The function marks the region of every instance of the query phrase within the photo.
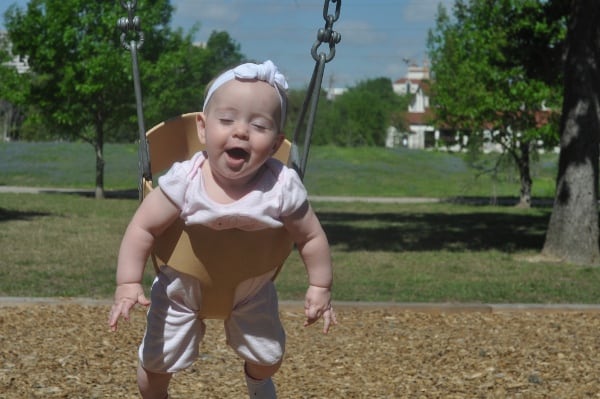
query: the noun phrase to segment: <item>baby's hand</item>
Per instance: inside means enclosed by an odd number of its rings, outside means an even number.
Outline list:
[[[305,327],[313,324],[321,317],[323,317],[324,323],[323,333],[328,333],[330,326],[337,324],[336,315],[331,305],[331,293],[330,288],[321,287],[310,285],[307,291],[305,299],[305,310],[306,320],[304,324]]]
[[[119,317],[122,316],[124,320],[129,320],[129,311],[137,303],[144,306],[148,306],[150,302],[145,296],[143,288],[140,283],[127,283],[123,284],[119,284],[116,289],[114,303],[111,309],[108,322],[111,330],[116,332]]]

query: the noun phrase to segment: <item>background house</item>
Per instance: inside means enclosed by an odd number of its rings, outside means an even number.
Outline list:
[[[411,65],[408,69],[406,77],[400,79],[393,83],[393,91],[399,95],[412,95],[406,116],[407,131],[400,132],[394,127],[388,128],[386,139],[386,146],[391,148],[401,146],[414,149],[436,148],[441,150],[460,151],[467,145],[468,137],[453,129],[442,129],[432,125],[433,112],[430,106],[430,71],[426,62],[423,66]],[[500,133],[484,128],[483,132],[482,152],[487,153],[504,151],[503,146],[492,138]],[[553,111],[542,104],[541,109],[534,114],[539,126],[547,124]],[[544,151],[543,142],[538,140],[536,144],[536,149],[539,153]],[[558,146],[553,150],[558,153]]]
[[[431,111],[429,99],[429,81],[430,77],[428,65],[418,66],[413,64],[409,66],[405,77],[400,79],[393,83],[393,89],[396,94],[401,95],[411,95],[412,99],[407,112],[407,131],[400,132],[394,126],[388,129],[386,141],[386,147],[393,147],[402,146],[413,149],[422,149],[434,146],[439,138],[439,132],[430,123],[431,115]]]
[[[28,71],[29,67],[26,58],[22,59],[21,57],[12,55],[12,47],[6,32],[0,30],[0,46],[2,46],[2,49],[8,52],[11,58],[8,62],[3,63],[3,65],[15,68],[19,74],[24,73]]]

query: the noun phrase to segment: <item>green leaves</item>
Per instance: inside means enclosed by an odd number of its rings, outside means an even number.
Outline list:
[[[141,67],[142,78],[145,94],[145,113],[150,126],[168,118],[184,113],[197,111],[201,110],[205,85],[218,73],[227,67],[241,63],[244,57],[239,50],[239,45],[231,38],[227,32],[213,32],[210,37],[205,47],[194,45],[191,35],[184,35],[180,32],[174,32],[171,37],[171,44],[155,62],[144,62]]]
[[[49,123],[58,125],[73,137],[79,137],[88,126],[94,126],[114,138],[133,140],[137,137],[135,120],[135,102],[133,86],[131,55],[120,45],[120,32],[116,25],[118,19],[128,14],[119,2],[96,2],[84,0],[66,0],[58,2],[47,0],[31,0],[24,9],[15,6],[6,11],[6,24],[16,53],[29,57],[32,76],[31,81],[32,89],[27,99],[30,104],[36,104]],[[147,106],[145,111],[151,125],[180,113],[199,110],[204,86],[219,69],[242,60],[238,45],[224,32],[214,32],[205,48],[193,45],[192,31],[186,35],[181,30],[171,31],[169,25],[173,8],[168,0],[150,0],[139,4],[136,14],[140,19],[145,42],[138,52],[143,98]],[[126,40],[140,40],[133,32]],[[131,133],[123,132],[125,126]]]
[[[487,126],[494,126],[502,130],[533,130],[537,128],[535,115],[548,107],[558,108],[561,90],[558,84],[560,75],[558,68],[560,60],[556,58],[557,50],[565,32],[564,18],[550,17],[547,13],[548,2],[529,0],[502,0],[491,2],[476,0],[458,0],[455,6],[452,20],[443,7],[439,10],[435,30],[430,33],[428,44],[434,78],[432,100],[437,113],[439,123],[461,130],[480,132]],[[555,142],[557,134],[552,137],[544,137],[548,142]]]
[[[562,92],[560,84],[561,49],[566,27],[566,14],[556,13],[555,6],[558,2],[538,0],[456,0],[452,19],[440,6],[435,29],[429,33],[428,47],[432,63],[433,86],[432,99],[438,125],[470,134],[470,142],[480,146],[487,141],[499,146],[512,157],[519,170],[521,181],[521,204],[530,204],[531,182],[529,167],[531,150],[541,139],[546,146],[556,145],[558,138],[558,127],[552,114],[560,112],[559,103]]]
[[[320,101],[313,142],[315,145],[328,144],[351,147],[356,146],[384,146],[387,128],[391,125],[395,125],[400,128],[403,119],[399,117],[398,113],[408,108],[409,97],[401,97],[393,92],[391,80],[385,78],[378,78],[360,82],[354,87],[331,101]]]
[[[14,53],[28,57],[31,70],[28,79],[30,90],[22,90],[25,95],[21,100],[33,110],[28,115],[38,117],[44,127],[50,126],[56,137],[85,140],[93,145],[97,158],[96,187],[103,187],[103,162],[102,148],[107,139],[132,141],[138,137],[135,107],[136,103],[132,78],[132,57],[122,46],[117,21],[128,14],[119,1],[62,0],[30,0],[25,9],[13,5],[5,15],[5,21],[13,46]],[[210,80],[215,69],[242,59],[238,45],[225,33],[214,34],[215,39],[205,48],[193,46],[192,33],[185,35],[180,30],[173,32],[169,27],[173,7],[168,0],[147,0],[136,9],[145,41],[138,52],[138,58],[144,99],[148,105],[147,114],[151,122],[155,123],[180,113],[199,110],[204,86]],[[3,78],[1,99],[14,101],[14,85],[8,85]],[[134,32],[124,40],[140,42],[142,37]],[[8,74],[1,68],[0,77]]]

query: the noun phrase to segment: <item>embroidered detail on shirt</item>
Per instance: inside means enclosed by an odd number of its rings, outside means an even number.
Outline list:
[[[228,215],[220,217],[213,220],[208,221],[208,226],[216,230],[221,230],[234,228],[238,228],[242,230],[256,230],[265,227],[264,223],[262,223],[254,218],[248,216],[242,215]]]

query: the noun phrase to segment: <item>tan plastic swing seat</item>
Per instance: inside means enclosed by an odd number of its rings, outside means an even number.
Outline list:
[[[179,219],[165,233],[156,238],[151,257],[157,273],[163,264],[199,279],[202,285],[202,302],[199,318],[227,319],[232,310],[235,290],[239,283],[250,278],[275,270],[279,271],[294,246],[291,237],[284,228],[270,229],[249,232],[235,229],[217,231],[201,225],[185,226],[183,220]],[[151,163],[151,173],[157,175],[169,168],[174,162],[186,160],[203,148],[198,139],[196,123],[196,113],[188,113],[158,124],[146,133]],[[291,146],[290,142],[286,140],[274,157],[285,163],[288,161]],[[144,196],[153,189],[152,181],[143,181]]]

